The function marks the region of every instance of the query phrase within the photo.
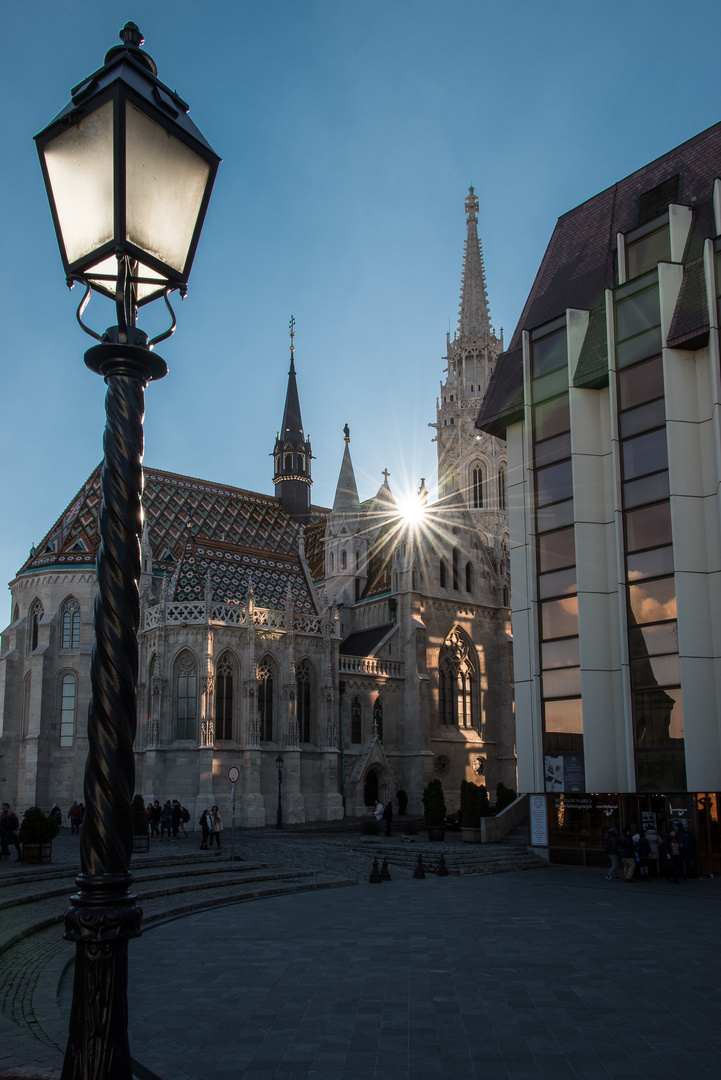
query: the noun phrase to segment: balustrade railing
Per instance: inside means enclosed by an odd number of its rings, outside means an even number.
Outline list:
[[[403,663],[397,662],[380,660],[373,657],[356,657],[342,654],[339,658],[340,673],[377,675],[398,678],[403,678]]]
[[[206,621],[234,626],[249,626],[247,606],[226,603],[214,603],[208,608],[204,602],[174,602],[157,605],[145,611],[143,629],[148,631],[164,624],[169,626],[192,625],[203,625]],[[286,612],[277,610],[255,607],[252,613],[252,622],[254,626],[281,632],[286,632]],[[318,636],[323,634],[323,617],[304,614],[293,614],[293,629],[295,633]]]

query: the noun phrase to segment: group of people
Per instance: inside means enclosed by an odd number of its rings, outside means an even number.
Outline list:
[[[190,812],[176,799],[167,799],[163,805],[157,797],[154,801],[147,803],[145,811],[147,821],[150,828],[151,836],[155,836],[160,839],[177,840],[179,835],[187,838],[188,833],[184,826],[190,821]]]
[[[629,884],[636,881],[646,882],[663,875],[669,883],[678,883],[682,880],[695,876],[693,864],[692,839],[690,833],[683,827],[671,826],[662,839],[655,828],[639,829],[634,833],[629,826],[624,828],[620,836],[616,827],[608,828],[604,843],[604,849],[609,857],[611,865],[605,877],[610,881],[620,878]]]

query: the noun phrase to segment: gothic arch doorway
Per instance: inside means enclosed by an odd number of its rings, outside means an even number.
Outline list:
[[[378,801],[379,787],[379,780],[378,775],[373,768],[367,774],[364,785],[364,806],[375,806]]]

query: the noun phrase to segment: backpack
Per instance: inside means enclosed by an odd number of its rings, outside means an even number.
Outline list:
[[[190,820],[190,814],[187,808],[183,807],[182,806],[181,815],[183,823],[188,823]]]

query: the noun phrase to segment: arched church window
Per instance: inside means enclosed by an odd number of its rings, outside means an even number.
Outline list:
[[[281,469],[281,462],[280,455],[275,455],[275,474],[276,476],[280,473]]]
[[[439,571],[440,587],[445,589],[448,585],[448,571],[446,559],[441,557]]]
[[[304,659],[298,667],[296,673],[297,695],[297,714],[300,742],[310,743],[312,741],[311,734],[311,720],[312,676],[310,663]]]
[[[453,588],[455,590],[459,590],[459,576],[460,552],[458,548],[454,547],[452,554],[452,566]]]
[[[472,477],[472,490],[473,508],[478,509],[482,508],[484,504],[484,480],[482,467],[480,465],[473,468]]]
[[[233,736],[233,665],[229,656],[225,653],[216,664],[214,739],[231,740]]]
[[[28,643],[29,651],[33,651],[37,648],[39,640],[39,627],[44,614],[44,609],[40,600],[36,600],[31,607],[30,612],[29,638]]]
[[[334,553],[331,551],[329,554],[329,573],[333,574],[334,570]]]
[[[383,704],[380,696],[377,696],[374,703],[373,710],[373,722],[374,734],[376,734],[380,742],[383,743],[383,718],[384,720]]]
[[[301,473],[305,471],[305,458],[303,454],[298,454],[298,468]]]
[[[13,621],[14,623],[18,621],[20,616],[20,611],[19,606],[17,603],[14,608],[13,615]]]
[[[360,700],[357,696],[353,698],[351,706],[351,743],[359,745],[362,741],[362,721],[361,704]]]
[[[258,665],[257,672],[258,683],[257,706],[257,715],[260,733],[260,740],[265,741],[272,741],[273,737],[273,670],[269,660],[264,660]]]
[[[284,468],[286,472],[292,472],[292,454],[286,454],[284,460]]]
[[[60,747],[71,747],[74,742],[77,687],[77,680],[75,674],[67,674],[62,677],[60,688]]]
[[[357,573],[360,569],[360,556],[358,551],[356,551],[355,554],[355,569]]]
[[[450,425],[453,426],[454,424],[454,419],[452,416],[450,419]]]
[[[344,549],[341,553],[340,567],[344,571],[347,567],[347,554]]]
[[[498,501],[499,509],[506,510],[506,470],[504,466],[502,466],[499,472],[498,479]]]
[[[180,740],[193,739],[196,733],[197,698],[197,668],[195,660],[190,653],[183,653],[177,662],[176,667],[176,738]]]
[[[473,591],[473,563],[467,562],[465,569],[465,583],[466,591],[471,595]]]
[[[503,592],[503,606],[507,608],[510,606],[509,602],[510,600],[508,587],[504,585]]]
[[[473,654],[475,650],[464,633],[456,627],[447,637],[441,649],[439,660],[439,720],[441,724],[463,727],[473,727],[476,715],[477,679]]]
[[[79,649],[80,627],[80,607],[77,601],[71,597],[64,602],[61,611],[61,649]]]

